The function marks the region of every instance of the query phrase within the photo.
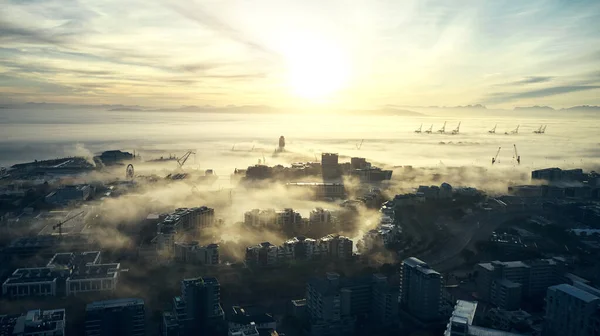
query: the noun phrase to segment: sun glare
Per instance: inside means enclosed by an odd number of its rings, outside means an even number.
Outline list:
[[[325,100],[343,88],[348,84],[349,76],[349,68],[346,55],[340,50],[329,44],[306,39],[304,40],[296,40],[293,48],[287,54],[288,79],[290,87],[294,94],[300,97],[314,101]]]

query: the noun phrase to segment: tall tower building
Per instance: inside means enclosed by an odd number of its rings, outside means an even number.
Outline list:
[[[214,329],[224,319],[224,313],[220,303],[220,285],[217,279],[213,277],[197,277],[199,278],[186,279],[182,280],[181,284],[182,290],[182,298],[185,303],[185,308],[187,317],[193,320],[193,326],[198,330],[206,331]]]
[[[402,308],[415,317],[423,321],[432,321],[440,318],[440,307],[442,287],[442,278],[441,274],[431,268],[424,262],[416,258],[412,257],[403,261],[402,268],[400,298]]]

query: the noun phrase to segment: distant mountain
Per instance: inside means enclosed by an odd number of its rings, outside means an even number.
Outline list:
[[[486,109],[488,108],[484,105],[480,104],[477,104],[473,105],[458,106],[450,107],[446,107],[444,108],[461,109]]]
[[[213,112],[238,113],[270,113],[277,112],[277,109],[269,106],[261,105],[230,105],[222,107],[213,106],[211,105],[197,106],[191,105],[193,106],[184,106],[176,108],[164,108],[147,110],[145,111],[152,112],[202,112],[209,113]]]
[[[514,110],[517,111],[555,111],[555,109],[551,107],[547,106],[541,106],[535,105],[537,106],[521,107],[515,107]]]
[[[121,108],[116,108],[108,109],[108,111],[130,111],[128,112],[135,111],[147,111],[145,110],[140,108],[126,107],[119,107]]]
[[[600,112],[600,106],[580,105],[582,106],[575,106],[568,108],[564,108],[560,110],[562,111],[575,111],[594,112]]]

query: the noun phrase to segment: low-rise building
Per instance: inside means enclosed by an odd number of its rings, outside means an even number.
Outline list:
[[[559,258],[554,258],[550,259],[540,259],[524,261],[512,261],[506,262],[494,261],[487,263],[481,263],[476,266],[477,278],[476,277],[477,290],[480,298],[505,309],[514,309],[518,308],[513,300],[516,296],[518,290],[516,284],[520,284],[521,297],[533,297],[543,295],[547,287],[560,283],[562,280],[564,272],[564,261]],[[500,280],[507,280],[511,282],[502,281]]]
[[[272,315],[261,311],[255,307],[249,307],[233,306],[228,321],[228,327],[231,329],[238,328],[242,328],[246,326],[254,325],[257,330],[277,330],[277,323]]]
[[[245,259],[248,264],[260,266],[274,266],[280,263],[292,260],[298,260],[322,258],[341,259],[346,259],[352,257],[353,242],[348,237],[336,235],[330,235],[317,239],[308,238],[301,236],[296,237],[287,240],[278,247],[268,242],[264,242],[254,246],[247,247]]]
[[[512,333],[495,329],[481,327],[476,325],[476,312],[478,303],[475,301],[468,301],[458,300],[444,332],[444,336],[518,336],[519,334]]]
[[[101,301],[97,301],[89,304],[86,307],[85,336],[146,336],[146,328],[144,300],[136,298],[126,298],[120,299]]]
[[[174,256],[177,261],[191,263],[196,263],[206,265],[218,265],[220,260],[219,255],[219,244],[211,244],[204,246],[199,245],[197,241],[192,242],[176,242],[174,245]]]
[[[43,310],[38,309],[29,311],[25,314],[19,315],[0,315],[0,335],[25,336],[45,336],[49,335],[56,336],[61,336],[65,335],[66,318],[65,309]]]
[[[64,186],[48,194],[45,198],[46,203],[55,205],[60,206],[65,206],[74,203],[85,201],[93,196],[94,190],[92,186],[85,184],[80,185],[74,185]]]
[[[16,269],[11,276],[2,284],[3,295],[10,297],[45,296],[55,296],[74,295],[81,292],[112,291],[116,289],[120,267],[120,263],[101,263],[101,258],[99,250],[80,253],[56,253],[45,267]]]

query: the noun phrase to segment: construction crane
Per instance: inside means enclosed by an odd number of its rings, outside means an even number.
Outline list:
[[[497,124],[492,129],[488,131],[488,133],[493,134],[497,133],[496,132]]]
[[[495,156],[495,157],[492,158],[492,165],[497,162],[497,159],[499,155],[501,148],[502,147],[499,147]]]
[[[417,133],[421,133],[422,132],[422,128],[423,124],[421,124],[421,125],[418,129],[413,132]]]
[[[509,134],[514,135],[518,134],[519,129],[520,125],[519,125],[515,128],[517,129],[512,130],[510,133],[506,132],[504,133],[508,135]]]
[[[363,144],[364,140],[363,138],[360,143],[356,145],[356,147],[359,151],[360,150]]]
[[[459,123],[456,128],[456,130],[455,128],[452,132],[452,134],[459,134],[459,132],[461,123],[459,120]]]
[[[178,164],[180,169],[182,169],[184,164],[185,164],[188,159],[190,155],[194,154],[195,155],[196,153],[190,150],[183,155],[183,156],[176,160]]]
[[[437,132],[443,134],[441,133],[445,133],[445,127],[447,122],[444,122],[444,124],[442,128],[437,131]]]
[[[516,144],[512,145],[514,146],[514,157],[516,160],[517,164],[521,164],[520,163],[521,160],[517,150]]]
[[[432,133],[433,124],[432,124],[429,129],[425,131],[425,133],[430,134]]]
[[[59,233],[59,237],[62,237],[62,226],[67,222],[83,214],[84,214],[85,211],[82,211],[66,219],[65,220],[54,225],[53,226],[53,230],[56,230],[58,227]]]

